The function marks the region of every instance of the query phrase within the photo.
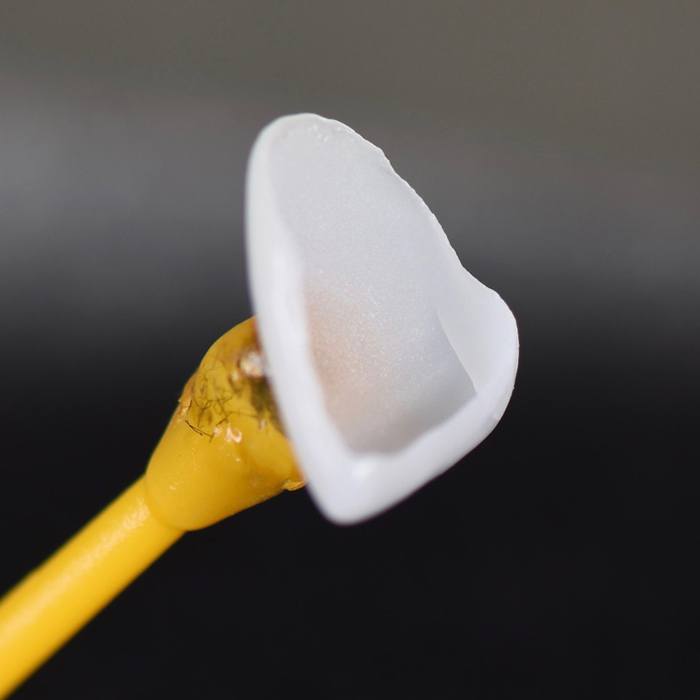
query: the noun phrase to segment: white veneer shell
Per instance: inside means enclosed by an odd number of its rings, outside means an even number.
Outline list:
[[[263,130],[253,148],[248,169],[246,219],[251,290],[261,341],[267,358],[268,372],[284,426],[314,498],[327,517],[344,524],[362,520],[391,506],[455,463],[489,434],[503,414],[513,389],[518,359],[518,336],[514,317],[502,299],[464,270],[436,218],[412,188],[395,173],[382,152],[345,125],[309,113],[280,118]]]

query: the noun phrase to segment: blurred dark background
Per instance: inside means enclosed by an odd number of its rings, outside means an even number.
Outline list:
[[[697,426],[700,383],[700,3],[678,1],[552,2],[38,2],[0,3],[0,433],[2,452],[0,589],[7,589],[141,472],[188,376],[211,340],[251,313],[242,246],[243,169],[258,129],[280,114],[311,110],[344,121],[378,144],[434,210],[468,269],[507,299],[520,322],[521,372],[510,408],[494,435],[453,470],[392,511],[359,527],[340,528],[325,522],[304,492],[282,496],[206,531],[186,537],[17,693],[18,698],[339,698],[688,698],[700,695],[700,605]]]

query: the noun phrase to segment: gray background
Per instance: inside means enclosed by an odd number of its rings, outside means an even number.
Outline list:
[[[233,663],[241,697],[281,697],[292,675],[308,697],[498,697],[587,696],[612,683],[621,697],[660,697],[698,660],[698,580],[690,575],[699,533],[695,511],[700,275],[700,3],[690,2],[72,2],[10,2],[0,2],[0,286],[3,476],[1,588],[8,586],[141,471],[184,381],[211,340],[250,313],[242,245],[243,180],[248,151],[259,129],[280,114],[309,110],[342,120],[379,145],[435,212],[467,268],[506,298],[519,319],[522,347],[521,373],[511,408],[497,432],[460,466],[388,515],[351,531],[327,525],[304,494],[279,499],[184,542],[46,667],[17,697],[149,697],[158,692],[225,697]],[[229,618],[213,602],[229,595],[233,600]],[[221,648],[207,649],[211,635],[222,637]],[[273,615],[263,601],[280,598]]]

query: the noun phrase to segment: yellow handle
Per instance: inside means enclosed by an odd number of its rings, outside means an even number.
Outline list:
[[[4,697],[65,642],[186,531],[204,527],[277,494],[303,486],[290,446],[281,430],[269,386],[262,373],[254,322],[251,318],[232,329],[212,345],[183,392],[178,407],[148,465],[147,472],[52,557],[0,601],[0,698]]]
[[[140,478],[89,523],[39,568],[16,586],[0,604],[0,697],[5,697],[10,692],[179,538],[184,532],[164,524],[156,518],[146,502],[144,479]]]

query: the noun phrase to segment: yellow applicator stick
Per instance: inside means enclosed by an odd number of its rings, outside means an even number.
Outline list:
[[[144,481],[142,477],[96,517],[39,568],[33,572],[8,594],[0,606],[0,697],[4,697],[52,654],[182,535],[184,531],[169,526],[155,517],[147,502]]]
[[[143,475],[39,568],[24,579],[0,601],[0,698],[4,698],[188,530],[200,529],[277,494],[304,486],[289,445],[280,427],[270,389],[266,381],[253,318],[236,326],[212,345],[182,393],[179,404]]]

